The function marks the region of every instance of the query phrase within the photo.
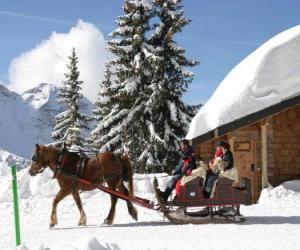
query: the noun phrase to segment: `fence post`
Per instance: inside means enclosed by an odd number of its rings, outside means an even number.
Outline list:
[[[14,209],[15,227],[16,240],[16,244],[18,247],[21,243],[20,230],[20,228],[19,211],[18,198],[17,179],[17,175],[16,166],[11,166],[12,172],[12,178],[13,196]]]

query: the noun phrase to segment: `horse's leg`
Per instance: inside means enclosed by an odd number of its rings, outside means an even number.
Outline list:
[[[138,219],[138,215],[137,211],[133,205],[132,202],[128,201],[126,201],[127,205],[128,211],[132,218],[137,221]],[[125,186],[123,182],[124,181],[120,181],[119,186],[118,184],[118,189],[123,193],[126,195],[130,194],[129,193],[128,189]]]
[[[78,190],[74,190],[72,193],[72,195],[78,208],[80,212],[80,219],[78,225],[86,225],[86,216],[84,211],[83,208],[80,196],[79,197],[79,193]]]
[[[107,217],[104,221],[104,225],[105,224],[111,225],[113,222],[114,217],[115,213],[115,209],[118,198],[116,196],[112,195],[110,195],[111,201],[111,207],[109,213]],[[112,190],[116,190],[116,187],[118,183],[115,181],[107,181],[108,187],[108,188]]]
[[[60,190],[55,197],[53,201],[52,210],[50,218],[50,227],[52,227],[57,224],[57,215],[56,211],[58,203],[62,200],[68,195],[71,193],[71,190],[65,189],[60,189]]]

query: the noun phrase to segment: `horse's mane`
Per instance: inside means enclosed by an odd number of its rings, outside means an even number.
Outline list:
[[[61,151],[61,149],[52,145],[39,145],[38,150],[43,153],[43,154],[52,157],[50,158],[54,157],[58,157],[58,155]]]

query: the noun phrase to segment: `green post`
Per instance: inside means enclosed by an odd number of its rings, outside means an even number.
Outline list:
[[[17,179],[17,174],[16,176],[17,171],[16,170],[16,166],[12,166],[11,168],[12,170],[12,176],[13,194],[14,210],[15,224],[16,240],[16,244],[18,247],[21,243],[20,230],[20,228],[19,211],[18,198]]]

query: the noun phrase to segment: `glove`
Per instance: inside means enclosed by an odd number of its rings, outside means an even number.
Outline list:
[[[189,166],[187,163],[182,169],[181,173],[183,174],[181,175],[186,175],[187,173],[186,174],[187,170],[188,172]]]

